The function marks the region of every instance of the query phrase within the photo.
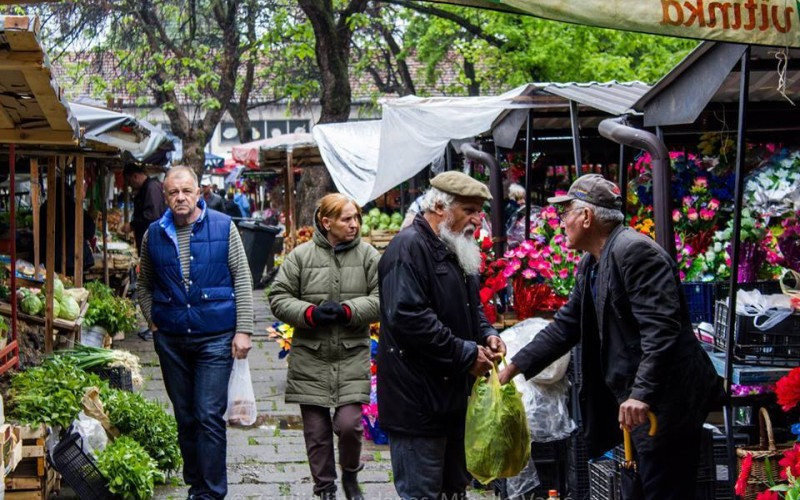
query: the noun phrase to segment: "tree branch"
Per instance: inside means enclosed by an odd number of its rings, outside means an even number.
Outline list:
[[[421,13],[432,15],[448,20],[460,26],[470,33],[477,37],[486,41],[496,47],[501,48],[505,45],[504,41],[492,35],[485,33],[481,27],[474,24],[468,20],[454,13],[434,7],[422,5],[416,2],[411,2],[407,0],[383,0],[384,2],[401,6],[414,10]]]

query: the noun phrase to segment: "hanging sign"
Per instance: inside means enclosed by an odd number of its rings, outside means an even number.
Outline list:
[[[547,19],[584,25],[678,37],[748,44],[793,47],[800,47],[800,0],[735,0],[723,1],[693,0],[446,0],[442,2],[527,14]]]

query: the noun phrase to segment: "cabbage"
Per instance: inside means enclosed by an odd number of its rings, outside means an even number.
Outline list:
[[[378,227],[378,229],[384,231],[389,229],[389,224],[387,223],[381,223]]]
[[[391,218],[388,214],[382,213],[379,217],[380,224],[386,224],[386,225],[390,224],[391,220]]]
[[[69,295],[65,294],[60,304],[60,312],[58,317],[71,321],[75,320],[79,317],[80,309],[78,303],[74,298]]]
[[[390,224],[388,229],[391,231],[400,231],[401,229],[401,225],[397,223],[394,223]]]
[[[376,206],[375,208],[372,208],[368,213],[370,217],[375,218],[379,217],[381,215],[380,208],[379,210]]]
[[[63,296],[64,289],[64,285],[58,277],[54,277],[54,297],[57,301],[61,301]]]
[[[365,224],[366,225],[362,225],[360,233],[361,233],[361,236],[365,236],[365,237],[370,235],[371,230],[370,226]]]
[[[42,301],[35,295],[29,292],[22,300],[20,305],[21,309],[25,314],[32,315],[37,315],[42,310],[43,306]]]
[[[59,301],[54,299],[53,302],[53,318],[57,318],[60,316],[61,310],[61,306],[59,302]]]
[[[394,212],[391,216],[390,220],[392,224],[401,224],[403,220],[403,216],[398,212]]]

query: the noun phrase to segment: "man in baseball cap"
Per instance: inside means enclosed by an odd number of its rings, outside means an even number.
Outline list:
[[[400,498],[462,498],[470,479],[466,466],[464,438],[467,400],[474,377],[485,374],[506,350],[497,332],[486,319],[478,294],[481,255],[473,234],[481,222],[482,204],[492,197],[486,185],[460,172],[451,171],[437,175],[431,182],[431,187],[419,201],[420,209],[410,226],[394,237],[378,265],[381,317],[381,338],[378,355],[382,373],[378,380],[378,401],[382,428],[388,430],[395,488]]]
[[[693,498],[702,426],[709,410],[720,407],[724,397],[721,380],[694,336],[675,261],[649,237],[624,225],[619,187],[601,176],[593,174],[582,176],[573,183],[567,194],[548,199],[557,208],[568,247],[586,252],[578,267],[575,286],[566,305],[559,310],[550,324],[512,358],[511,363],[500,374],[501,383],[506,383],[519,373],[530,379],[580,342],[582,349],[581,365],[582,379],[579,401],[589,455],[595,458],[622,441],[621,428],[631,429],[639,470],[638,480],[623,474],[623,494],[624,498],[675,499]],[[658,419],[656,436],[648,436],[648,415],[651,411]]]

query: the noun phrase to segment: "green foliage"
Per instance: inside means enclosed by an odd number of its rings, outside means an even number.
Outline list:
[[[81,410],[81,402],[86,388],[94,386],[101,388],[108,386],[96,375],[87,373],[77,367],[76,361],[65,356],[57,356],[45,360],[41,365],[13,375],[8,395],[9,416],[27,424],[40,424],[59,425],[66,429]]]
[[[111,289],[98,281],[93,281],[85,284],[90,293],[88,307],[84,319],[86,326],[100,325],[111,334],[118,332],[132,333],[136,328],[136,314],[133,302],[125,298],[116,297]]]
[[[128,500],[144,500],[153,498],[155,483],[164,481],[163,475],[157,468],[155,462],[138,442],[127,436],[122,436],[110,444],[97,454],[97,465],[102,475],[107,481],[110,492],[116,496]]]
[[[176,470],[180,467],[182,461],[178,445],[177,424],[174,417],[168,414],[162,406],[155,402],[148,401],[139,394],[120,390],[109,389],[103,392],[103,402],[111,423],[124,435],[129,436],[138,442],[155,461],[159,469],[168,472]]]

